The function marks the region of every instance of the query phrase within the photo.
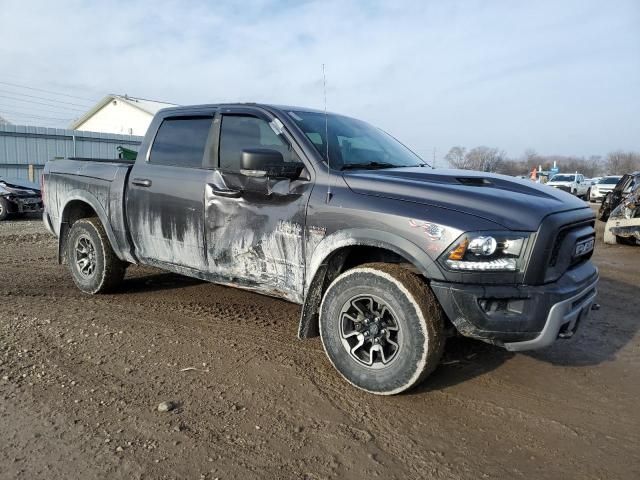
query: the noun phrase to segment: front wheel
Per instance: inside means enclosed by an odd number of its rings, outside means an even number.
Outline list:
[[[120,284],[124,276],[127,264],[118,258],[111,247],[108,237],[100,221],[96,218],[86,218],[77,221],[73,224],[66,240],[66,258],[75,284],[82,291],[90,294],[103,293],[112,290]]]
[[[371,393],[383,395],[397,394],[416,386],[436,368],[441,358],[444,346],[444,313],[432,292],[419,276],[398,265],[379,263],[371,263],[349,270],[338,277],[329,287],[322,301],[320,316],[320,330],[322,342],[329,359],[342,376],[353,385]]]

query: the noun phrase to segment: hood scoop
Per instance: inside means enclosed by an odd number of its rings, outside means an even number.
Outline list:
[[[481,177],[456,177],[456,180],[460,183],[464,185],[471,186],[490,186],[494,184],[491,181],[485,178]]]

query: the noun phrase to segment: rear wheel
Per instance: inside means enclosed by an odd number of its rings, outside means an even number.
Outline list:
[[[355,386],[371,393],[389,395],[400,393],[417,385],[437,367],[444,347],[444,314],[430,289],[419,276],[398,265],[373,263],[349,270],[338,277],[329,287],[322,301],[320,316],[320,331],[324,348],[333,365],[345,379]]]
[[[103,293],[112,290],[120,284],[124,276],[127,264],[119,259],[113,251],[103,226],[97,218],[85,218],[73,223],[66,242],[66,258],[75,284],[82,291],[90,294]]]
[[[0,221],[3,221],[7,219],[9,215],[9,204],[7,200],[3,198],[0,198]]]

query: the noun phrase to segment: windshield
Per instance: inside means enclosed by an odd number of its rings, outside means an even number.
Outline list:
[[[551,181],[554,182],[560,181],[561,182],[573,182],[575,179],[575,175],[568,175],[560,174],[553,177],[552,177]]]
[[[327,161],[326,131],[328,130],[330,163],[332,168],[340,169],[355,168],[387,168],[425,165],[423,161],[414,153],[391,136],[380,130],[362,121],[332,114],[327,115],[327,123],[325,127],[325,114],[316,112],[294,111],[289,111],[288,114],[313,144],[324,160]]]
[[[617,184],[621,177],[606,177],[608,178],[604,178],[597,183],[599,184],[610,184],[614,185]]]

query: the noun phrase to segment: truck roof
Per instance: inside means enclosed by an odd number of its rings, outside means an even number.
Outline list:
[[[176,111],[201,108],[221,108],[244,107],[255,107],[273,110],[278,110],[283,112],[288,111],[298,111],[324,114],[324,110],[317,109],[306,107],[273,104],[250,102],[234,102],[230,103],[223,103],[205,104],[187,105],[164,108],[160,111]],[[337,115],[342,115],[332,112],[327,112],[328,114]]]

